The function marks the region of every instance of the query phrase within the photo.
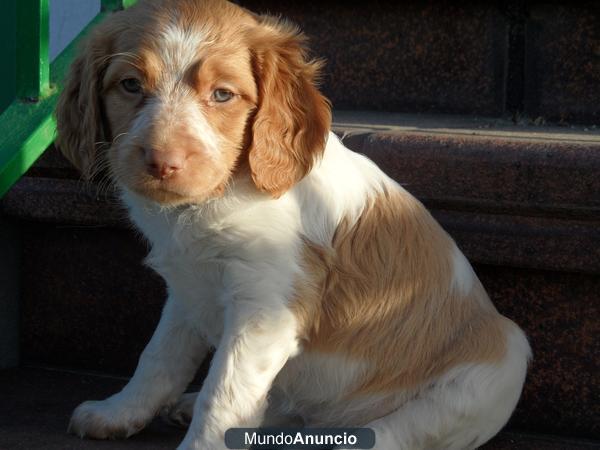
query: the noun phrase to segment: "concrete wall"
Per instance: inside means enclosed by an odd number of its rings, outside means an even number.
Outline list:
[[[50,0],[50,57],[52,61],[71,41],[80,31],[100,10],[100,0]]]

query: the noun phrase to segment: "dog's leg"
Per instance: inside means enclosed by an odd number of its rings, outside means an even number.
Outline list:
[[[272,427],[299,428],[303,428],[305,425],[304,420],[295,409],[293,404],[291,404],[285,393],[278,388],[275,384],[270,391],[268,397],[268,405],[261,423],[261,427],[267,428]]]
[[[190,317],[184,307],[172,299],[168,299],[158,326],[152,338],[141,355],[135,374],[122,391],[102,401],[87,401],[78,406],[73,413],[69,426],[69,431],[81,437],[88,437],[100,439],[126,438],[142,429],[162,407],[176,400],[185,389],[193,377],[199,365],[207,353],[208,347],[190,322]]]
[[[195,403],[192,420],[185,438],[179,448],[180,450],[205,449],[217,450],[226,448],[224,442],[225,431],[232,427],[255,427],[261,424],[267,403],[266,398],[273,381],[289,357],[297,352],[296,327],[295,316],[284,307],[274,307],[269,310],[251,311],[252,305],[242,304],[244,314],[237,311],[227,315],[225,331],[215,355],[208,375]]]
[[[497,363],[474,364],[456,368],[395,411],[364,426],[373,429],[376,435],[375,450],[465,450],[477,448],[493,437],[507,422],[520,396],[525,377],[530,350],[526,339],[520,330],[516,329],[508,337],[508,350],[504,360]]]
[[[268,405],[264,417],[261,423],[261,427],[293,427],[300,428],[304,426],[302,418],[296,414],[294,414],[282,407],[277,395],[273,395],[273,389],[269,392]],[[161,416],[166,423],[183,428],[187,428],[191,422],[195,403],[199,392],[182,393],[182,395],[173,406],[161,412]]]
[[[171,406],[161,411],[161,418],[168,424],[184,428],[188,427],[192,419],[194,406],[199,392],[191,392],[189,393],[185,393]]]

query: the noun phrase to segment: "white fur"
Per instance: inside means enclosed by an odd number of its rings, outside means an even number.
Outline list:
[[[139,114],[126,138],[131,139],[139,139],[147,134],[147,128],[156,122],[157,117],[165,118],[163,127],[153,127],[153,132],[169,133],[176,127],[184,127],[192,138],[196,140],[204,153],[219,167],[225,167],[221,157],[219,137],[210,126],[196,99],[196,92],[182,81],[193,65],[197,63],[203,49],[212,43],[209,30],[183,28],[174,24],[169,24],[158,35],[161,62],[169,70],[164,70],[159,74],[159,78],[156,82],[156,92]],[[168,135],[163,137],[154,137],[158,141],[168,141]],[[174,125],[174,118],[178,118],[183,123]]]
[[[279,391],[277,397],[270,406],[272,411],[283,415],[300,417],[304,423],[313,426],[330,426],[334,424],[341,426],[344,422],[351,424],[364,417],[365,408],[371,408],[378,402],[375,397],[368,398],[366,403],[358,399],[352,403],[347,400],[348,393],[353,391],[369,372],[370,367],[366,362],[354,361],[342,355],[321,354],[314,352],[300,354],[289,361],[280,373],[276,381],[276,386]]]
[[[342,218],[346,218],[351,226],[358,219],[366,204],[367,199],[383,192],[385,186],[394,183],[370,160],[364,156],[348,150],[334,133],[330,133],[328,138],[326,151],[309,175],[305,178],[287,194],[295,197],[303,212],[301,232],[314,242],[325,247],[330,246],[336,229]]]
[[[183,78],[187,69],[198,60],[199,49],[202,44],[208,45],[212,42],[208,38],[208,32],[197,29],[184,28],[173,23],[163,29],[158,38],[161,59],[169,70],[162,72],[171,82],[172,87]]]
[[[163,83],[156,96],[148,100],[146,105],[140,110],[132,124],[131,130],[120,137],[120,144],[125,148],[144,147],[145,143],[143,140],[151,127],[155,133],[161,133],[155,137],[156,142],[165,143],[169,142],[168,134],[177,128],[185,129],[190,138],[197,141],[199,150],[209,157],[214,166],[225,168],[225,164],[220,149],[220,140],[208,123],[205,116],[199,108],[198,104],[194,99],[193,94],[189,88],[184,86],[168,87]],[[180,115],[186,119],[174,125],[168,118],[176,114]],[[117,152],[116,157],[122,160],[126,160],[129,152]],[[161,127],[153,127],[151,126],[158,121],[166,125]]]
[[[393,413],[365,425],[376,432],[376,441],[375,450],[460,450],[477,448],[496,434],[504,426],[515,407],[520,396],[527,368],[527,362],[531,356],[531,351],[524,333],[515,326],[507,338],[507,354],[500,364],[483,364],[463,366],[452,369],[432,385],[422,390],[413,398]]]
[[[518,399],[523,382],[530,348],[518,328],[510,337],[506,359],[499,366],[474,365],[452,369],[426,389],[367,396],[349,401],[342,398],[370,367],[344,357],[303,353],[297,338],[297,322],[288,305],[294,282],[303,275],[299,260],[303,236],[323,246],[331,245],[334,233],[343,216],[357,220],[369,198],[385,189],[401,189],[369,160],[345,148],[333,133],[329,135],[323,158],[304,179],[276,201],[252,187],[250,180],[241,180],[231,186],[224,197],[202,205],[163,208],[123,188],[123,199],[129,208],[131,217],[153,246],[146,262],[165,278],[170,295],[158,329],[141,358],[134,377],[121,392],[103,402],[82,404],[73,415],[72,429],[80,434],[90,434],[92,416],[111,426],[120,425],[124,434],[134,433],[163,407],[173,405],[186,386],[210,345],[217,349],[209,374],[197,399],[187,396],[172,409],[173,420],[190,415],[190,406],[194,403],[191,425],[180,449],[223,449],[223,433],[230,427],[257,426],[275,416],[298,415],[308,425],[364,425],[364,421],[382,417],[369,424],[377,431],[377,449],[472,448],[495,434],[507,420]],[[463,255],[456,248],[453,260],[454,274],[453,285],[462,291],[469,290],[475,276]]]
[[[208,347],[200,336],[194,322],[194,312],[188,310],[183,303],[178,301],[171,296],[167,301],[157,329],[141,356],[135,374],[122,391],[101,402],[85,402],[74,411],[69,426],[70,431],[81,436],[88,435],[99,438],[109,438],[115,435],[129,436],[137,432],[159,412],[162,407],[174,403],[185,389],[192,379],[198,366],[206,355]]]
[[[352,228],[373,200],[389,192],[403,190],[369,159],[347,149],[333,133],[329,133],[323,154],[305,177],[277,200],[258,190],[249,175],[243,179],[243,167],[233,175],[222,197],[191,205],[164,207],[129,190],[122,182],[135,173],[129,152],[119,151],[119,147],[137,151],[186,151],[186,159],[202,151],[208,158],[195,158],[217,173],[230,174],[231,163],[222,150],[222,136],[206,117],[207,98],[197,98],[218,85],[196,92],[185,77],[207,54],[208,47],[221,40],[219,27],[199,26],[195,17],[177,18],[178,8],[174,4],[172,20],[150,37],[164,66],[142,102],[127,133],[122,133],[109,154],[117,163],[113,174],[133,221],[152,246],[146,261],[167,282],[168,298],[159,325],[141,357],[134,375],[122,391],[103,401],[82,403],[74,412],[69,427],[77,435],[101,438],[127,437],[141,429],[162,409],[172,422],[183,423],[192,419],[180,449],[224,450],[223,436],[228,428],[291,424],[314,426],[371,426],[377,431],[377,450],[471,448],[487,440],[505,424],[521,392],[529,353],[528,343],[518,328],[510,335],[505,360],[493,366],[482,364],[457,367],[410,390],[358,394],[365,381],[377,371],[369,361],[352,359],[349,355],[303,352],[298,320],[291,305],[297,285],[309,278],[302,259],[306,241],[330,250],[341,221]],[[449,288],[466,295],[477,280],[466,258],[455,247],[451,262],[453,277]],[[217,350],[200,393],[182,395],[211,347]],[[227,25],[254,40],[238,22],[225,19]],[[297,124],[273,128],[282,134],[292,134]],[[260,51],[252,52],[252,67],[260,63]],[[281,114],[295,114],[303,108],[291,108]],[[313,134],[307,128],[299,131],[297,136]],[[392,265],[403,261],[384,261]],[[393,347],[389,357],[396,357]]]
[[[470,264],[462,252],[454,245],[452,256],[453,275],[452,280],[453,288],[457,290],[461,294],[465,295],[469,293],[473,285],[476,276]]]

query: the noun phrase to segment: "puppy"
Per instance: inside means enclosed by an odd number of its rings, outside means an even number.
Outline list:
[[[215,0],[151,0],[114,15],[95,29],[73,65],[57,108],[59,148],[87,176],[106,166],[133,221],[152,245],[146,262],[166,280],[169,294],[159,325],[141,357],[133,378],[122,391],[102,401],[83,402],[73,413],[69,431],[85,438],[120,438],[137,433],[163,409],[176,421],[192,417],[180,449],[222,449],[227,428],[296,423],[306,426],[367,426],[376,432],[376,449],[473,449],[493,437],[507,421],[522,391],[530,349],[525,336],[515,324],[497,312],[464,255],[419,202],[368,159],[347,149],[330,130],[330,105],[315,86],[322,63],[307,59],[304,36],[291,24],[273,17],[255,15],[233,4]],[[210,348],[217,349],[200,393],[181,396]]]

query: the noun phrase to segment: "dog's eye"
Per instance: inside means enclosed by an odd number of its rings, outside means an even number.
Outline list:
[[[226,102],[230,100],[235,96],[232,92],[225,89],[216,89],[213,93],[212,97],[214,101],[221,103]]]
[[[132,93],[136,94],[141,92],[142,88],[140,80],[139,80],[135,78],[128,78],[121,81],[121,84],[124,90],[130,93]]]

